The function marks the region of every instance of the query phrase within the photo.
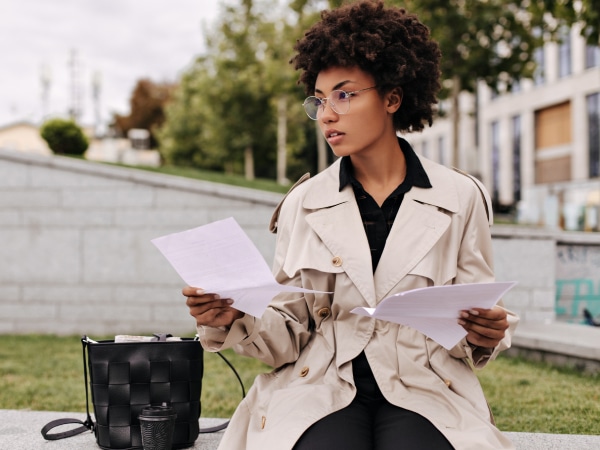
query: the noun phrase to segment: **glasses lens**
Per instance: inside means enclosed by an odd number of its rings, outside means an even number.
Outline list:
[[[350,96],[347,92],[340,90],[336,90],[331,92],[330,98],[331,100],[331,105],[335,112],[339,114],[345,114],[349,111],[350,101]]]
[[[319,107],[322,105],[322,100],[313,96],[307,97],[303,105],[306,113],[311,119],[316,120]]]

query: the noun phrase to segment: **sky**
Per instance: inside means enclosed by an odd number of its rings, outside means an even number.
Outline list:
[[[67,117],[73,103],[80,106],[82,125],[94,125],[98,114],[104,127],[114,113],[129,114],[129,98],[137,81],[142,78],[149,78],[155,82],[174,81],[204,49],[204,29],[215,22],[220,10],[219,0],[0,0],[0,126],[24,120],[39,124],[45,116]]]

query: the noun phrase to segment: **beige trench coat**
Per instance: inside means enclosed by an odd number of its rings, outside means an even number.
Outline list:
[[[493,281],[491,240],[488,214],[489,200],[482,187],[470,177],[421,158],[433,189],[413,188],[405,195],[374,276],[371,265],[370,250],[352,188],[348,185],[339,193],[339,160],[323,172],[291,190],[283,201],[277,222],[277,244],[274,264],[276,281],[334,294],[305,294],[287,293],[277,296],[260,320],[248,315],[236,321],[229,330],[198,327],[202,345],[210,352],[232,347],[238,353],[255,357],[276,368],[273,372],[258,376],[248,394],[238,407],[222,440],[220,450],[289,450],[309,426],[325,416],[350,404],[355,395],[351,361],[364,350],[382,393],[390,403],[416,412],[427,418],[443,433],[456,449],[509,449],[514,447],[494,426],[486,400],[472,366],[481,367],[509,345],[518,318],[509,312],[510,331],[495,351],[472,350],[464,339],[449,351],[412,328],[349,313],[356,306],[373,307],[390,294],[429,286]]]

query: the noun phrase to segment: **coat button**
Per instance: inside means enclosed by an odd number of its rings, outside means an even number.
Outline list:
[[[261,429],[264,429],[266,424],[266,417],[264,416],[262,416],[261,421]]]
[[[451,380],[447,379],[445,379],[444,382],[446,385],[446,386],[450,388],[452,383]]]
[[[338,256],[335,256],[332,260],[332,264],[336,267],[338,267],[342,265],[342,258]]]
[[[302,368],[299,374],[301,378],[302,377],[306,377],[309,372],[309,368],[305,366],[305,367]]]
[[[325,307],[319,309],[317,313],[318,316],[322,319],[326,319],[331,315],[331,311],[329,308]]]

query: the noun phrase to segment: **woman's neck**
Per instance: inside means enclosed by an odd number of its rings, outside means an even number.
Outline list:
[[[353,155],[351,157],[355,178],[361,183],[363,187],[374,199],[381,206],[385,200],[404,180],[406,176],[406,160],[397,139],[395,139],[394,144],[385,146],[378,149],[367,154]]]

